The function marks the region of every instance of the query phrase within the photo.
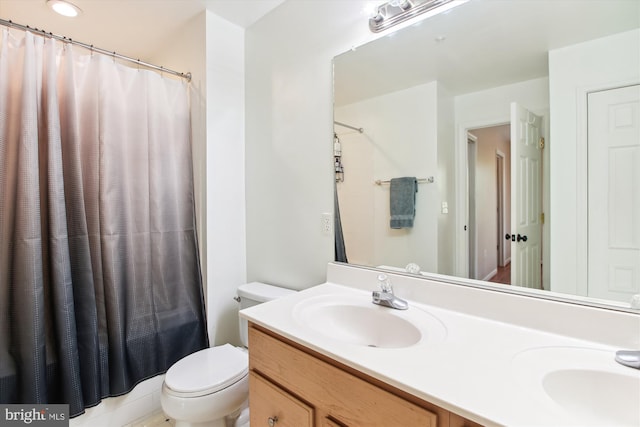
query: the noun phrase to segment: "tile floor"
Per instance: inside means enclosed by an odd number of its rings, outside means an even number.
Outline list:
[[[163,412],[159,412],[130,424],[129,427],[173,427],[175,424],[175,422],[167,417]]]

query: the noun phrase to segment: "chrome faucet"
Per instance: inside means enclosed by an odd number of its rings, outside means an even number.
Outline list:
[[[372,302],[375,304],[400,310],[404,310],[408,309],[408,302],[395,296],[393,292],[392,286],[388,278],[385,274],[379,274],[378,279],[381,290],[372,292]]]
[[[634,350],[620,350],[616,352],[615,358],[616,362],[629,367],[637,369],[640,369],[640,350],[632,351]]]

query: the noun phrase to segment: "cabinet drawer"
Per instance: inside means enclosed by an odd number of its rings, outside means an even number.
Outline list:
[[[313,402],[315,407],[321,408],[342,424],[352,427],[369,427],[373,426],[398,427],[437,427],[437,415],[336,367],[310,355],[252,327],[249,328],[250,368],[258,372],[308,402]],[[254,398],[250,397],[253,411]]]
[[[251,371],[249,375],[250,403],[250,425],[253,427],[313,427],[314,412],[312,408],[282,390],[273,384]]]

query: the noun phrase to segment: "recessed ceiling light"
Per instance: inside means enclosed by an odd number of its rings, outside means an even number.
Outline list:
[[[82,12],[80,8],[73,4],[67,1],[63,0],[47,0],[48,6],[52,8],[55,12],[64,16],[71,17],[76,17]]]

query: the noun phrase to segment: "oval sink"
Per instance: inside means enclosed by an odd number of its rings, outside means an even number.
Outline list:
[[[640,425],[640,371],[619,365],[614,361],[615,351],[576,347],[545,347],[527,350],[515,356],[513,360],[514,375],[532,396],[551,402],[581,425],[590,426],[597,425],[636,426]]]
[[[344,343],[375,348],[400,348],[412,346],[428,340],[432,342],[445,340],[446,331],[442,323],[426,312],[414,307],[402,311],[376,305],[368,301],[366,296],[346,298],[342,295],[328,295],[313,298],[300,302],[294,309],[293,316],[299,324],[310,330],[327,338]]]
[[[640,378],[621,374],[597,370],[577,369],[556,370],[545,375],[542,381],[545,392],[557,403],[569,412],[582,414],[597,412],[597,417],[614,422],[618,425],[640,426]],[[615,398],[611,399],[611,394],[615,394]]]

